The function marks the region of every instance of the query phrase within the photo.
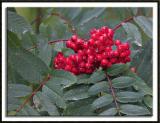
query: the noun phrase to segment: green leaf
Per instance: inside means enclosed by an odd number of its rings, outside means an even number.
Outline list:
[[[64,115],[67,116],[92,116],[97,114],[95,113],[94,113],[91,107],[91,103],[93,102],[94,98],[86,98],[88,99],[84,99],[68,103],[66,110],[64,111]]]
[[[124,88],[132,86],[134,84],[135,80],[134,78],[125,76],[121,76],[121,77],[116,78],[112,80],[112,84],[114,88]]]
[[[134,17],[134,21],[139,25],[148,37],[152,38],[153,27],[152,26],[152,21],[147,18],[148,17],[142,16],[136,16],[138,17]]]
[[[77,81],[77,77],[71,73],[67,71],[61,70],[54,70],[52,73],[54,80],[55,81],[56,81],[60,84],[61,84],[63,88],[69,87],[70,86],[76,83]]]
[[[9,61],[13,61],[10,63],[14,68],[23,78],[29,82],[34,83],[39,83],[44,77],[48,72],[49,70],[47,66],[46,66],[44,62],[43,62],[36,56],[22,48],[13,48],[11,49],[10,47],[9,52]],[[13,39],[12,39],[13,41],[15,40]]]
[[[146,94],[151,95],[152,95],[152,89],[146,84],[144,80],[143,80],[138,76],[134,73],[130,71],[128,71],[126,75],[131,77],[135,78],[135,82],[133,86],[136,86],[137,90],[138,90],[145,95],[148,95]]]
[[[153,75],[152,77],[153,66],[152,62],[153,62],[152,56],[153,52],[152,53],[153,47],[153,42],[151,40],[147,40],[149,41],[146,41],[143,45],[141,50],[136,54],[132,60],[131,66],[132,65],[134,67],[136,67],[136,71],[139,77],[141,77],[151,88],[152,86],[152,81]]]
[[[94,110],[105,106],[111,104],[113,100],[112,96],[109,94],[105,94],[107,95],[102,96],[95,100],[92,104],[92,106]]]
[[[77,76],[77,80],[78,78],[77,83],[79,84],[83,84],[81,83],[85,84],[89,84],[89,80],[90,76],[89,74],[81,74]]]
[[[54,50],[57,51],[62,51],[62,49],[63,49],[65,45],[64,42],[58,42],[54,44]]]
[[[23,48],[28,49],[36,45],[37,41],[37,38],[35,34],[31,34],[31,32],[27,31],[23,33],[22,38],[22,42],[21,40],[22,46]]]
[[[41,60],[46,63],[47,66],[49,66],[51,61],[52,55],[52,47],[49,45],[48,44],[47,39],[42,36],[40,36],[38,37],[39,43],[38,47],[39,53],[38,55]]]
[[[86,10],[84,14],[83,12],[83,15],[80,21],[79,20],[79,25],[83,26],[84,24],[95,18],[96,18],[102,14],[105,10],[105,8],[95,8],[93,9],[94,8],[91,9],[87,11]]]
[[[61,96],[63,95],[63,91],[61,86],[59,82],[58,80],[57,82],[57,78],[56,80],[53,76],[46,84],[47,87],[56,93]]]
[[[89,97],[88,92],[88,88],[90,87],[86,86],[78,86],[74,88],[69,90],[70,91],[65,92],[64,96],[65,100],[77,100],[84,99]]]
[[[154,107],[152,106],[153,104],[153,100],[152,96],[148,95],[144,96],[144,100],[143,98],[145,104],[150,108]]]
[[[127,115],[132,115],[136,116],[143,115],[148,115],[151,113],[148,111],[149,110],[144,107],[136,105],[126,104],[125,105],[121,105],[120,108],[120,112]]]
[[[7,111],[12,111],[18,109],[16,108],[20,108],[19,107],[22,103],[21,102],[18,98],[12,97],[12,94],[8,92],[8,95],[7,100],[8,98],[7,105]]]
[[[7,40],[8,38],[8,47],[11,48],[19,48],[21,46],[22,42],[17,36],[16,34],[10,31],[8,31]]]
[[[135,102],[136,102],[142,99],[143,96],[144,95],[138,92],[134,92],[124,91],[125,92],[120,92],[116,94],[117,98],[118,101],[122,103]]]
[[[15,115],[20,116],[39,116],[41,114],[37,114],[39,113],[29,105],[26,105],[22,108],[24,109],[22,109]]]
[[[106,81],[101,81],[103,82],[99,82],[90,87],[88,91],[89,95],[96,95],[101,92],[105,92],[109,90],[108,82]]]
[[[99,70],[98,70],[94,72],[90,77],[88,81],[90,82],[88,83],[95,83],[99,81],[104,80],[106,77],[105,73],[103,72],[105,71]]]
[[[70,38],[72,34],[69,29],[67,24],[63,21],[64,20],[59,17],[61,16],[50,16],[49,14],[49,16],[43,19],[40,25],[40,27],[43,27],[41,26],[42,24],[44,28],[45,27],[47,28],[47,32],[44,31],[43,34],[45,33],[45,35],[49,35],[45,37],[52,37],[48,39],[53,40],[67,39]],[[42,29],[41,28],[41,33],[42,33]]]
[[[114,76],[124,72],[125,71],[129,68],[127,64],[113,64],[115,65],[111,65],[113,66],[107,69],[107,74],[111,76]]]
[[[66,107],[65,101],[64,101],[63,97],[52,90],[46,86],[45,85],[42,89],[42,93],[48,97],[52,103],[54,103],[59,107],[65,109]]]
[[[27,31],[32,31],[32,27],[25,21],[25,19],[14,12],[8,11],[7,15],[8,13],[8,27],[7,25],[9,31],[10,30],[12,32],[14,32],[20,36],[21,34]]]
[[[113,116],[117,114],[117,112],[116,108],[110,108],[106,110],[99,114],[99,115],[108,116]]]
[[[141,35],[137,27],[135,27],[137,26],[131,23],[127,22],[128,23],[124,23],[123,26],[123,27],[127,33],[129,38],[132,38],[130,40],[134,41],[134,44],[135,42],[138,46],[142,46],[142,42]]]
[[[137,15],[138,9],[139,8],[133,7],[129,8],[131,9],[134,15]]]
[[[67,57],[71,55],[71,54],[75,54],[75,53],[72,49],[68,48],[63,48],[62,51],[65,57],[66,56]]]
[[[59,115],[59,113],[56,106],[55,107],[54,103],[51,102],[51,101],[47,96],[40,92],[38,92],[33,98],[33,100],[38,100],[40,102],[40,106],[43,107],[43,110],[48,112],[50,114],[48,115],[55,116]],[[34,102],[35,104],[35,101]]]
[[[37,14],[37,8],[28,8],[20,7],[16,7],[15,9],[17,13],[18,14],[23,17],[26,19],[24,20],[28,20],[26,21],[31,22],[36,18]]]
[[[152,95],[152,90],[141,78],[137,77],[136,78],[135,84],[138,88],[138,90],[139,90],[143,93],[144,93],[145,96],[147,94]]]
[[[11,96],[12,94],[12,97],[23,97],[28,95],[31,94],[32,90],[32,88],[28,86],[21,84],[9,84],[8,87],[8,92]]]

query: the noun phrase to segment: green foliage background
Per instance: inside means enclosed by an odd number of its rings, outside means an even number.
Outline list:
[[[87,116],[85,115],[93,116],[97,115],[114,116],[129,116],[152,115],[152,8],[8,8],[7,13],[8,25],[7,25],[8,59],[7,67],[8,77],[7,86],[8,90],[7,95],[7,115],[12,116],[82,116]],[[124,42],[129,41],[131,44],[132,56],[131,54],[132,61],[128,64],[116,64],[106,71],[99,69],[89,76],[85,74],[77,76],[65,71],[52,69],[52,61],[58,51],[62,51],[66,56],[74,52],[66,47],[64,42],[48,45],[48,42],[56,40],[66,39],[70,38],[73,32],[77,32],[80,37],[85,38],[89,37],[88,31],[93,28],[99,28],[102,26],[106,26],[113,28],[127,18],[134,16],[132,21],[125,23],[121,28],[117,30],[114,36],[114,39],[119,39]],[[50,74],[51,78],[18,113],[16,110],[32,93],[48,75]],[[115,100],[112,95],[108,80],[105,74],[107,73],[110,77],[113,88],[116,95],[116,101],[118,104],[120,109],[116,109]],[[130,70],[131,66],[136,68],[136,73],[134,73]]]

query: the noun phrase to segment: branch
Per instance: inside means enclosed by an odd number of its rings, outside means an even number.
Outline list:
[[[120,111],[119,112],[120,108],[117,102],[117,98],[112,85],[112,82],[107,74],[106,75],[106,76],[108,80],[111,91],[112,95],[113,98],[115,103],[117,112],[118,112],[119,116],[121,116]]]
[[[113,31],[115,31],[120,28],[123,24],[128,22],[134,19],[132,18],[134,17],[130,17],[128,18],[120,23],[121,24],[116,25],[113,29]]]
[[[20,111],[20,110],[24,108],[24,107],[31,99],[42,87],[46,84],[48,80],[50,80],[51,77],[48,73],[48,75],[41,83],[38,87],[38,88],[35,89],[32,93],[22,104],[23,105],[21,105],[16,109],[16,113]]]

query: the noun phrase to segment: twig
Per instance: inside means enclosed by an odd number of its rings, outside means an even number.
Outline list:
[[[133,17],[130,17],[128,18],[120,23],[121,24],[116,25],[113,29],[113,31],[115,31],[119,28],[125,23],[130,21],[133,20]]]
[[[37,45],[35,45],[31,47],[25,50],[29,51],[37,47]]]
[[[115,103],[117,112],[118,112],[119,116],[121,116],[120,111],[119,112],[120,108],[117,102],[116,95],[113,88],[112,83],[112,82],[107,74],[106,75],[106,76],[108,80],[111,91],[112,95],[113,98]]]
[[[49,41],[48,43],[49,45],[59,42],[64,42],[68,40],[66,39],[58,39],[60,40]]]
[[[41,83],[38,87],[38,88],[35,89],[31,94],[22,104],[22,105],[19,106],[16,110],[16,112],[18,112],[22,109],[23,109],[25,105],[29,102],[34,95],[46,84],[49,79],[50,81],[51,76],[49,74]]]

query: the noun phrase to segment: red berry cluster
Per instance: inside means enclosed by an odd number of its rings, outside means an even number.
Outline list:
[[[54,59],[54,67],[57,69],[63,69],[67,71],[69,71],[77,75],[82,73],[91,74],[93,71],[101,66],[104,69],[112,66],[112,64],[119,63],[125,63],[130,62],[130,55],[129,44],[127,43],[123,43],[119,40],[113,40],[113,36],[114,34],[113,30],[107,27],[103,27],[99,29],[92,29],[90,32],[90,36],[91,38],[87,41],[84,40],[80,38],[76,35],[74,35],[66,42],[66,46],[69,48],[73,49],[75,52],[75,54],[73,54],[67,57],[64,56],[62,52],[61,53],[60,51]],[[116,50],[112,50],[112,49],[114,45],[116,46]]]

